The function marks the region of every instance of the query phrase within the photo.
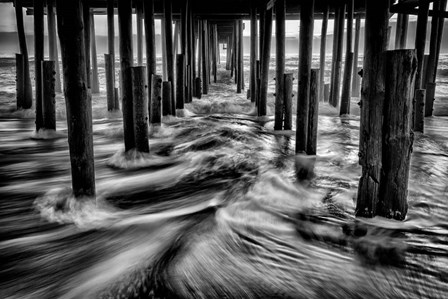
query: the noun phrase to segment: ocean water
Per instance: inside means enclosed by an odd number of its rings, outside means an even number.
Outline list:
[[[409,187],[409,211],[406,221],[398,222],[381,218],[354,219],[355,198],[361,170],[358,164],[359,115],[355,97],[352,102],[352,115],[339,117],[336,109],[322,103],[320,107],[317,157],[296,156],[294,152],[295,136],[293,131],[273,132],[273,104],[274,80],[269,83],[268,117],[258,118],[252,105],[245,94],[237,94],[233,80],[221,65],[218,83],[210,85],[210,94],[187,105],[181,116],[165,118],[162,127],[150,128],[150,154],[124,153],[121,113],[107,113],[102,60],[100,56],[101,94],[93,97],[93,131],[97,197],[74,200],[70,194],[70,173],[65,106],[62,95],[57,94],[57,131],[34,133],[34,109],[15,111],[14,59],[0,58],[0,251],[0,298],[445,298],[448,291],[448,117],[442,115],[446,106],[448,57],[442,56],[435,116],[426,119],[426,133],[415,135]],[[287,58],[287,71],[296,72],[297,56]],[[296,172],[304,167],[311,172],[307,180],[297,180]],[[248,85],[248,60],[246,56],[246,89]],[[272,59],[271,74],[273,78],[275,63]]]

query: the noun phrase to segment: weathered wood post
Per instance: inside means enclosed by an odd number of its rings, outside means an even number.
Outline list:
[[[202,78],[198,77],[195,79],[196,91],[196,97],[199,99],[201,99],[202,95],[202,84],[201,79]]]
[[[162,72],[163,80],[166,81],[168,76],[167,73],[167,61],[166,42],[166,25],[165,16],[162,16],[161,25],[161,33],[162,53]]]
[[[23,17],[22,4],[22,0],[15,0],[15,10],[17,26],[17,30],[18,34],[20,50],[21,55],[23,55],[23,66],[24,78],[23,76],[24,84],[23,82],[24,88],[23,101],[20,108],[27,109],[31,108],[33,96],[32,93],[31,81],[29,69],[29,62],[27,45],[24,28]]]
[[[424,81],[424,55],[426,43],[427,28],[429,9],[429,2],[424,0],[419,0],[419,6],[417,24],[415,43],[415,48],[416,50],[418,63],[415,81],[415,90],[423,89]],[[414,122],[416,118],[416,112],[417,108],[415,105],[414,110]],[[415,104],[417,99],[415,93],[414,104]]]
[[[282,130],[283,126],[284,112],[284,84],[285,62],[285,35],[286,13],[286,7],[285,0],[277,0],[275,4],[276,20],[276,24],[275,28],[276,32],[276,80],[275,103],[275,113],[274,130]]]
[[[239,67],[238,77],[238,81],[241,88],[243,90],[245,89],[244,76],[244,43],[243,28],[244,24],[241,18],[238,22],[239,23],[238,27],[239,33],[239,42],[238,46],[239,46],[238,52],[239,56],[239,63],[238,67]]]
[[[412,99],[414,95],[414,80],[416,68],[416,58],[414,50],[400,50],[396,51],[388,51],[386,55],[386,80],[383,135],[383,152],[388,153],[382,157],[382,168],[381,185],[378,198],[378,208],[377,215],[398,220],[404,220],[406,216],[407,210],[408,181],[413,141],[413,135],[411,130],[412,120]],[[420,95],[424,96],[423,91]]]
[[[349,114],[350,114],[351,91],[351,84],[352,70],[353,70],[352,66],[354,57],[354,52],[350,52],[346,54],[346,59],[344,71],[344,76],[342,94],[341,96],[340,115]]]
[[[296,153],[306,152],[308,139],[309,104],[310,96],[311,65],[312,57],[313,32],[314,24],[314,0],[303,2],[300,12],[300,33],[299,42],[300,46],[299,53],[299,69],[298,73],[299,79],[298,89],[297,110],[296,139]]]
[[[387,36],[389,21],[389,0],[380,0],[374,2],[370,1],[366,1],[365,41],[364,62],[362,86],[361,99],[361,112],[359,162],[362,167],[362,175],[359,182],[358,190],[357,203],[355,212],[356,216],[365,217],[373,217],[376,213],[379,194],[379,183],[381,178],[383,149],[382,143],[383,131],[383,123],[381,115],[384,113],[385,75],[384,66],[384,52],[387,46]]]
[[[352,96],[357,97],[361,96],[360,95],[360,78],[357,73],[358,73],[359,50],[360,33],[361,23],[361,17],[359,14],[356,16],[355,29],[355,34],[354,53],[353,60],[352,81]]]
[[[261,63],[260,70],[261,74],[260,79],[260,99],[258,109],[258,116],[266,116],[267,112],[267,96],[268,90],[269,72],[269,68],[271,47],[272,25],[273,12],[272,8],[265,10],[264,15],[264,26],[262,34],[263,38],[263,42],[262,44],[263,48],[261,58]]]
[[[424,114],[426,117],[431,115],[432,117],[435,98],[436,83],[428,82],[426,85],[425,104],[425,110]]]
[[[155,33],[154,12],[154,0],[144,0],[143,3],[144,23],[145,31],[146,55],[147,76],[148,80],[156,73],[156,46],[155,37],[156,37]],[[151,96],[152,94],[152,84],[148,84],[148,95]],[[171,108],[171,105],[167,106]]]
[[[436,52],[436,56],[435,54],[436,59],[434,71],[433,82],[436,82],[437,73],[437,69],[440,55],[441,46],[444,29],[444,24],[445,18],[441,17],[437,19],[439,19],[437,39]],[[441,0],[439,4],[439,6],[438,11],[441,12],[445,11],[447,4],[447,0]]]
[[[95,196],[95,179],[92,126],[92,113],[91,100],[88,95],[86,70],[85,63],[85,52],[83,31],[84,31],[83,17],[81,0],[74,0],[70,1],[62,0],[57,0],[56,5],[57,9],[58,29],[61,47],[61,54],[63,63],[64,85],[64,89],[67,111],[68,139],[71,165],[72,185],[74,196],[78,198],[85,196]]]
[[[120,46],[121,84],[122,109],[123,117],[124,135],[125,151],[129,151],[135,147],[134,127],[133,118],[133,104],[132,79],[131,68],[133,65],[132,20],[132,8],[131,1],[118,1],[118,20],[119,26]]]
[[[25,100],[25,82],[24,55],[20,54],[15,54],[16,60],[16,103],[17,109],[19,109],[23,108]]]
[[[36,132],[43,127],[43,115],[42,84],[42,80],[41,63],[44,58],[44,23],[43,0],[34,0],[33,4],[34,6],[34,28],[35,50],[35,88],[36,96],[35,94],[36,104],[35,106],[36,110]]]
[[[396,34],[395,45],[395,49],[402,49],[406,48],[407,39],[408,23],[409,16],[406,14],[398,14],[397,23]]]
[[[202,33],[202,74],[203,78],[202,79],[203,89],[203,93],[204,95],[208,94],[209,87],[209,83],[207,67],[208,61],[208,41],[207,43],[208,38],[207,34],[207,30],[206,30],[208,26],[206,20],[203,20]]]
[[[437,58],[439,48],[438,50],[439,39],[442,39],[442,36],[439,36],[439,17],[433,16],[431,22],[430,52],[429,56],[425,75],[425,79],[423,85],[426,90],[425,116],[432,116],[434,99],[435,93],[435,78]],[[440,5],[442,1],[436,0],[433,5],[433,11],[443,11],[446,6],[446,2],[442,10],[440,10]]]
[[[49,60],[55,62],[55,72],[56,70],[55,79],[55,92],[62,92],[60,76],[60,72],[58,52],[56,32],[56,23],[55,19],[54,8],[55,0],[47,0],[47,24],[48,30],[49,52]]]
[[[94,16],[93,12],[90,12],[90,26],[91,44],[91,48],[92,70],[92,86],[91,86],[93,95],[94,94],[98,94],[100,92],[99,85],[98,69],[97,54],[96,42],[95,25]]]
[[[115,101],[114,92],[114,88],[113,67],[113,63],[112,58],[110,54],[104,54],[105,66],[106,83],[107,101],[107,107],[108,111],[112,111],[115,110],[115,104],[114,99]]]
[[[135,149],[139,152],[144,152],[149,153],[148,130],[148,98],[146,92],[146,71],[145,67],[140,66],[131,67],[132,83],[133,105],[134,126],[133,130],[135,141]]]
[[[425,102],[426,90],[422,89],[419,89],[415,90],[415,112],[414,127],[414,131],[423,133],[424,131],[424,122],[425,106]]]
[[[329,5],[327,4],[326,3],[323,12],[323,18],[321,32],[320,56],[320,74],[319,85],[320,93],[319,91],[320,97],[320,101],[324,102],[324,97],[323,99],[324,93],[325,76],[326,56],[326,49],[327,31],[328,27],[329,11]]]
[[[135,3],[136,17],[136,21],[137,41],[137,63],[139,66],[143,65],[143,5],[142,1],[136,1]],[[148,79],[150,78],[149,76]]]
[[[284,95],[284,126],[284,130],[291,130],[292,128],[292,109],[293,87],[293,82],[294,78],[292,73],[286,73],[288,74],[284,74],[284,91],[283,89]]]
[[[257,60],[256,63],[256,84],[255,95],[256,103],[255,101],[255,105],[259,110],[260,100],[260,94],[261,76],[261,65],[260,60]]]
[[[329,102],[330,89],[330,85],[331,84],[327,83],[325,84],[324,85],[324,102]]]
[[[196,54],[195,56],[196,50],[195,23],[193,19],[193,11],[192,6],[190,1],[189,3],[189,12],[188,16],[189,26],[189,41],[190,55],[189,59],[190,69],[189,77],[190,77],[189,84],[189,88],[190,90],[188,100],[190,104],[192,102],[193,98],[196,94],[195,82],[196,74]]]
[[[166,93],[166,96],[171,96],[171,90],[170,83],[166,81],[168,83],[166,91],[162,90],[162,77],[159,75],[153,75],[151,81],[152,89],[151,87],[152,92],[151,96],[150,119],[150,123],[156,125],[160,125],[162,121],[162,99],[163,93]]]
[[[43,103],[43,114],[44,118],[43,122],[43,126],[45,129],[56,130],[56,114],[55,91],[55,61],[42,61],[42,81]]]
[[[105,57],[105,63],[109,62],[109,69],[106,68],[106,88],[110,83],[112,86],[112,88],[108,87],[107,90],[108,104],[109,106],[109,99],[111,106],[107,108],[109,111],[114,110],[119,110],[119,103],[115,104],[115,99],[118,99],[118,94],[115,90],[116,83],[115,82],[115,39],[114,16],[114,0],[107,0],[107,19],[108,41],[108,47],[109,57],[107,60]],[[109,82],[107,81],[109,77]]]
[[[234,80],[235,84],[238,84],[238,72],[239,70],[238,57],[239,41],[240,43],[239,37],[240,39],[238,32],[239,32],[238,27],[238,21],[235,21],[234,26],[234,38],[235,36],[234,42],[235,40],[234,46],[234,50],[233,48],[234,54],[234,73],[235,75]]]
[[[212,27],[211,34],[212,48],[211,46],[212,58],[212,64],[213,82],[217,84],[217,45],[216,47],[217,39],[216,32],[215,30],[216,24],[213,24]]]
[[[257,41],[258,39],[257,16],[257,8],[254,1],[252,2],[250,12],[250,24],[251,28],[250,39],[250,86],[249,86],[251,102],[255,103],[256,99],[256,62],[258,59],[258,45]]]
[[[422,87],[424,59],[424,54],[426,42],[427,27],[428,19],[429,6],[429,2],[425,0],[419,0],[419,7],[418,14],[416,35],[415,42],[415,47],[417,51],[418,66],[417,69],[415,85],[415,89],[421,89]]]
[[[175,116],[176,114],[176,102],[174,95],[174,91],[177,87],[174,86],[174,69],[173,46],[173,41],[172,34],[173,36],[172,25],[172,0],[164,0],[163,3],[165,27],[166,54],[167,68],[167,81],[172,82],[172,100],[171,107],[173,108],[172,115]]]
[[[230,70],[230,57],[231,53],[230,48],[230,38],[231,37],[227,36],[226,49],[226,70]]]
[[[180,54],[179,53],[179,22],[180,21],[176,20],[174,22],[174,55]]]
[[[330,83],[330,91],[329,102],[332,106],[333,104],[333,96],[335,84],[334,83],[335,81],[336,69],[338,53],[338,42],[339,38],[338,38],[340,26],[339,25],[341,16],[341,12],[339,7],[337,5],[335,8],[335,14],[333,22],[333,37],[332,58],[331,64]]]
[[[91,28],[90,21],[90,5],[89,0],[83,0],[82,5],[83,3],[83,13],[84,25],[86,29],[84,31],[85,48],[85,52],[87,79],[87,84],[89,91],[91,88],[92,81],[91,76],[91,64],[90,51],[91,45],[90,26]]]
[[[337,36],[337,40],[335,40],[336,44],[336,58],[334,67],[333,88],[330,89],[330,101],[333,106],[337,107],[340,101],[341,76],[342,68],[342,56],[343,46],[344,28],[344,24],[345,8],[346,6],[344,2],[338,9],[339,18],[338,19],[338,24],[335,26],[338,26],[337,32],[338,32]]]
[[[183,54],[178,54],[176,60],[176,70],[177,68],[176,77],[176,104],[175,109],[184,109],[185,97],[185,82],[184,84],[185,76],[185,70],[184,59],[185,55]]]
[[[310,75],[310,93],[309,108],[308,135],[306,153],[309,155],[316,155],[317,149],[317,142],[318,120],[319,98],[319,69],[312,69]]]
[[[163,116],[171,115],[172,108],[171,107],[171,82],[167,81],[163,81],[162,84],[162,110]],[[154,91],[151,96],[151,98],[153,97],[154,93]],[[161,78],[161,76],[157,76],[160,78]],[[154,81],[154,76],[153,79]]]

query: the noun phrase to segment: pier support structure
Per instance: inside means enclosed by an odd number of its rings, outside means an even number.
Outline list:
[[[86,60],[86,54],[84,44],[84,30],[82,6],[81,0],[57,0],[56,5],[57,9],[58,29],[61,47],[61,53],[63,65],[64,83],[64,89],[67,111],[68,139],[70,155],[73,195],[78,198],[95,196],[95,179],[92,126],[92,106],[87,87]]]

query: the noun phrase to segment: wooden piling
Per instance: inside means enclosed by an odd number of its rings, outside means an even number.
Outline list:
[[[259,35],[263,35],[263,49],[261,59],[261,64],[260,69],[261,73],[260,80],[260,99],[258,109],[258,116],[266,116],[267,112],[267,96],[268,92],[269,72],[269,68],[271,47],[272,25],[273,10],[270,8],[264,12],[264,31]]]
[[[384,66],[384,52],[387,46],[387,36],[389,21],[389,0],[380,0],[374,2],[370,1],[366,1],[365,41],[364,62],[362,86],[361,99],[360,103],[361,107],[360,139],[359,162],[362,167],[362,175],[359,182],[358,190],[357,203],[355,212],[356,216],[363,217],[374,217],[376,212],[379,193],[379,183],[381,178],[383,149],[382,143],[383,129],[383,122],[381,116],[384,112],[385,75]]]
[[[323,18],[321,32],[320,56],[320,77],[319,82],[320,90],[319,95],[320,93],[320,101],[324,102],[324,97],[323,99],[324,93],[325,76],[326,56],[326,49],[327,31],[328,27],[329,11],[329,6],[330,5],[326,4],[323,11]]]
[[[309,107],[309,111],[308,116],[309,114],[308,127],[308,136],[307,140],[306,153],[309,155],[316,155],[317,149],[317,141],[318,119],[319,97],[319,69],[311,69],[310,78],[310,88]]]
[[[407,209],[408,182],[413,140],[413,135],[411,130],[412,118],[412,99],[414,95],[414,80],[416,69],[416,58],[414,50],[400,50],[398,51],[388,51],[386,55],[386,83],[384,107],[383,143],[383,152],[388,154],[382,156],[382,168],[379,195],[377,199],[378,203],[378,208],[377,215],[398,220],[405,220]]]
[[[201,99],[202,95],[202,84],[201,79],[202,78],[199,77],[195,78],[196,92],[196,97],[199,99]]]
[[[244,76],[244,45],[243,26],[243,22],[241,18],[238,22],[239,23],[238,27],[239,33],[238,32],[239,38],[239,42],[238,47],[239,45],[238,53],[239,57],[238,60],[239,64],[238,65],[239,69],[238,74],[238,81],[242,91],[243,90],[245,89]]]
[[[90,7],[89,0],[83,0],[83,15],[85,30],[83,31],[84,33],[85,47],[86,70],[87,76],[87,83],[88,89],[91,89],[92,80],[91,77],[91,66],[90,49],[91,45],[90,24]]]
[[[143,5],[142,1],[136,1],[135,7],[136,13],[136,21],[137,41],[137,65],[142,66],[143,64]],[[148,79],[150,78],[149,76]]]
[[[285,35],[286,13],[286,5],[285,0],[277,0],[275,4],[276,20],[276,34],[276,80],[275,103],[275,113],[274,130],[282,130],[283,126],[284,112],[284,83],[285,61]]]
[[[172,111],[172,115],[176,116],[176,104],[174,94],[176,88],[174,85],[174,69],[173,46],[173,41],[172,34],[173,36],[172,25],[172,0],[164,0],[163,3],[165,27],[166,54],[167,60],[166,58],[167,64],[167,81],[172,82],[172,103],[171,105],[173,109]]]
[[[120,89],[116,88],[114,90],[114,109],[116,110],[120,110],[119,95],[119,90]]]
[[[333,105],[333,99],[332,99],[334,91],[333,91],[335,84],[334,85],[335,78],[337,61],[338,53],[338,45],[339,25],[339,21],[342,16],[339,7],[335,6],[335,13],[333,21],[333,36],[332,57],[331,63],[330,84],[330,92],[329,101],[330,105]]]
[[[171,86],[168,81],[167,89],[170,89],[166,91],[162,91],[162,79],[160,75],[153,75],[151,80],[152,90],[150,106],[149,111],[150,109],[150,123],[156,125],[160,125],[162,121],[162,100],[163,92],[165,92],[166,96],[170,96],[171,90]]]
[[[424,122],[425,106],[425,102],[426,90],[422,89],[419,89],[415,90],[415,110],[414,127],[414,131],[423,133],[424,131]]]
[[[324,102],[329,102],[330,89],[330,85],[331,84],[327,83],[325,84],[324,85]]]
[[[426,84],[425,105],[425,117],[432,116],[433,112],[433,108],[435,99],[435,95],[436,83],[434,83],[430,82]]]
[[[142,152],[149,153],[148,128],[148,98],[146,92],[146,71],[145,67],[139,66],[131,67],[132,85],[133,111],[134,122],[133,123],[134,127],[133,130],[135,141],[135,148],[138,152]]]
[[[426,41],[427,28],[429,7],[429,2],[425,0],[419,0],[419,7],[418,14],[416,35],[415,42],[415,49],[417,50],[417,54],[418,64],[415,85],[415,89],[421,89],[423,84],[423,68],[424,56]]]
[[[339,105],[340,99],[341,78],[342,66],[342,54],[343,46],[344,28],[345,4],[341,4],[338,9],[338,13],[339,17],[337,19],[338,23],[335,25],[338,27],[337,32],[338,32],[336,41],[336,55],[335,59],[334,70],[333,69],[334,74],[332,83],[332,87],[330,90],[330,101],[333,106],[336,107]]]
[[[48,30],[49,52],[49,60],[55,62],[55,91],[58,92],[62,92],[60,76],[60,70],[59,63],[58,50],[56,32],[56,23],[55,19],[54,8],[55,0],[47,0],[47,24]]]
[[[36,96],[35,94],[36,104],[35,106],[36,110],[36,132],[43,127],[42,86],[41,67],[41,63],[44,57],[44,25],[43,14],[44,16],[43,7],[43,0],[34,0],[34,24],[35,46],[35,88]]]
[[[114,96],[114,89],[113,68],[112,64],[113,64],[111,55],[109,54],[104,54],[105,68],[106,83],[107,101],[107,107],[108,111],[112,111],[115,109]]]
[[[179,53],[179,22],[180,21],[176,20],[174,22],[174,55],[180,54]]]
[[[167,61],[166,42],[166,28],[165,30],[166,25],[165,18],[166,17],[162,16],[161,25],[161,33],[162,53],[162,76],[164,81],[166,81],[168,76],[167,73]]]
[[[45,129],[56,130],[56,116],[55,93],[55,61],[42,61],[42,76],[43,110],[43,126]]]
[[[358,73],[359,50],[360,33],[361,23],[361,17],[359,13],[356,17],[355,28],[355,34],[354,53],[353,60],[352,81],[352,96],[357,97],[361,96],[360,95],[360,79],[357,73]]]
[[[172,108],[171,107],[171,89],[171,82],[167,81],[163,81],[162,84],[162,112],[163,116],[171,115]],[[161,79],[161,75],[157,77]],[[153,75],[153,81],[155,76],[156,75]],[[154,93],[150,96],[152,97]]]
[[[310,0],[303,3],[301,7],[300,14],[299,60],[299,68],[298,75],[299,77],[297,105],[296,143],[296,153],[306,152],[308,139],[309,104],[310,92],[311,67],[312,55],[313,34],[314,22],[314,0]]]
[[[90,13],[90,25],[91,45],[91,49],[92,71],[92,83],[91,87],[92,91],[92,94],[97,94],[100,92],[99,85],[98,69],[97,54],[96,41],[95,26],[94,15],[92,11]]]
[[[109,70],[109,74],[112,85],[112,89],[107,92],[109,98],[110,93],[111,100],[117,98],[118,98],[118,93],[115,92],[115,88],[116,84],[115,79],[115,37],[114,14],[114,0],[107,0],[107,20],[108,42],[108,51],[110,56],[109,59],[111,69]],[[111,108],[113,110],[119,110],[119,105],[115,105],[115,100],[113,100]],[[108,74],[106,71],[106,79]],[[106,87],[108,82],[106,80]]]
[[[16,64],[16,103],[17,109],[22,109],[24,105],[25,99],[25,82],[24,55],[20,54],[15,54],[16,60],[15,58]]]
[[[442,40],[444,28],[444,24],[445,18],[439,16],[438,21],[439,19],[438,29],[436,51],[436,56],[435,54],[436,60],[434,69],[433,80],[432,82],[436,83],[437,70],[440,54]],[[445,11],[447,4],[447,0],[441,0],[439,4],[438,11],[441,12]]]
[[[407,14],[398,14],[397,23],[396,33],[395,44],[395,49],[405,49],[406,47],[407,41],[408,21],[409,18]]]
[[[123,118],[125,151],[127,152],[135,147],[133,115],[133,95],[131,67],[133,66],[133,46],[132,39],[133,41],[132,28],[132,8],[131,1],[118,1],[118,17],[120,42],[119,43],[120,55],[121,77],[121,82],[120,86],[121,88],[122,108]]]
[[[293,82],[294,78],[292,73],[286,73],[288,74],[284,74],[284,87],[283,91],[284,95],[283,94],[284,102],[284,121],[283,126],[284,124],[284,130],[291,130],[292,128],[292,109],[293,87]]]
[[[426,93],[425,100],[426,98],[425,109],[425,116],[430,116],[432,115],[434,95],[432,91],[432,86],[428,88],[428,84],[434,85],[435,81],[434,73],[435,73],[438,51],[437,47],[439,38],[443,38],[438,36],[439,30],[438,31],[439,22],[439,18],[433,15],[431,22],[430,50],[424,77],[423,85],[426,89]],[[440,0],[435,0],[433,6],[433,10],[440,9]]]
[[[84,26],[81,0],[57,0],[56,2],[58,25],[58,32],[60,40],[64,79],[64,89],[67,112],[68,139],[71,165],[72,185],[74,196],[78,198],[86,196],[95,196],[95,179],[92,126],[92,111],[91,100],[88,95],[86,70],[85,63],[85,52],[83,30]]]
[[[185,97],[185,85],[184,81],[185,77],[185,70],[184,61],[185,55],[183,54],[178,54],[176,60],[176,70],[177,68],[176,77],[176,104],[175,108],[178,109],[184,109]]]
[[[351,90],[351,84],[352,70],[353,70],[352,66],[354,57],[354,52],[349,52],[351,53],[347,53],[344,72],[344,76],[342,94],[341,96],[340,115],[349,114],[350,114]]]
[[[212,63],[213,81],[215,83],[217,83],[217,45],[216,47],[217,39],[216,32],[215,27],[216,29],[216,24],[213,24],[211,32],[211,37],[212,45],[211,49],[212,55]]]
[[[250,84],[249,88],[251,96],[251,102],[255,103],[256,99],[256,71],[256,62],[258,59],[258,46],[257,42],[258,38],[257,17],[257,8],[254,2],[251,3],[250,18],[251,18],[250,22],[251,26],[250,41]]]
[[[144,26],[145,30],[146,56],[146,63],[147,75],[148,81],[156,72],[156,43],[155,41],[156,37],[155,33],[154,12],[154,0],[147,0],[143,2]],[[148,95],[152,96],[152,84],[148,84]]]
[[[207,21],[203,19],[202,34],[202,75],[203,93],[204,95],[208,94],[209,84],[207,68],[208,60],[208,56],[207,29],[206,31],[207,25]]]
[[[15,0],[15,10],[17,26],[18,38],[19,40],[20,54],[23,55],[23,79],[24,83],[23,84],[24,88],[23,101],[20,108],[27,109],[31,108],[32,104],[32,98],[33,100],[31,81],[29,67],[29,60],[27,44],[25,34],[23,18],[22,4],[22,0]]]

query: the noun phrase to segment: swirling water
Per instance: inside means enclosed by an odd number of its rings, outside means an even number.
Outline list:
[[[315,157],[294,156],[294,132],[272,132],[272,117],[261,119],[253,116],[253,108],[243,95],[236,95],[227,74],[223,73],[219,84],[212,84],[210,95],[186,105],[183,118],[167,118],[162,126],[151,130],[150,154],[123,153],[123,133],[120,113],[106,113],[104,94],[94,97],[94,142],[97,198],[73,199],[70,194],[70,169],[63,101],[59,94],[57,132],[34,132],[33,111],[13,112],[4,107],[14,102],[14,91],[10,81],[2,89],[0,124],[0,298],[445,298],[448,290],[448,221],[447,190],[448,167],[448,117],[434,117],[426,120],[426,133],[415,135],[409,190],[409,213],[405,222],[397,222],[380,218],[356,219],[353,214],[360,169],[358,164],[359,116],[337,117],[334,109],[322,104],[319,118],[318,153]],[[298,180],[296,174],[303,167],[313,171],[306,180]],[[3,66],[1,75],[9,78]]]

